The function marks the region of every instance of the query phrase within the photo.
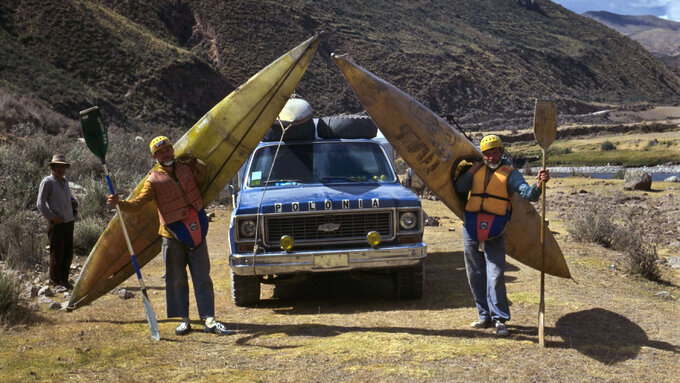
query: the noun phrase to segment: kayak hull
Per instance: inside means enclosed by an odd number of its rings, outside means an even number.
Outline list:
[[[375,75],[343,56],[333,55],[336,63],[366,109],[388,141],[412,169],[452,212],[462,220],[464,216],[464,203],[455,193],[454,182],[456,170],[461,161],[482,157],[481,152],[466,137],[429,109],[393,85]],[[540,227],[542,220],[530,202],[522,198],[516,193],[512,198],[512,216],[504,234],[507,254],[518,261],[540,271],[542,254],[540,242]],[[572,277],[560,247],[551,232],[547,229],[545,239],[545,273],[565,278]]]
[[[293,92],[315,53],[320,41],[320,36],[316,35],[279,58],[256,74],[215,106],[174,144],[176,158],[188,157],[199,158],[206,162],[207,176],[201,190],[204,206],[208,206],[236,173],[266,133]],[[89,255],[74,289],[69,305],[70,310],[79,308],[95,300],[119,285],[135,273],[124,239],[119,218],[117,214],[110,222]],[[159,221],[155,202],[150,202],[137,213],[123,213],[127,229],[140,267],[146,264],[159,254],[161,246],[161,238],[158,234]],[[129,198],[139,194],[145,181],[146,176],[132,192]]]

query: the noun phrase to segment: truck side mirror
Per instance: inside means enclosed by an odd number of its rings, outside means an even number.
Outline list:
[[[232,183],[229,183],[228,185],[228,189],[231,195],[232,201],[232,208],[235,208],[236,198],[236,190]]]

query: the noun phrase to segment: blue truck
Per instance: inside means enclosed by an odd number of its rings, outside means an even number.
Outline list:
[[[422,296],[424,279],[423,262],[427,254],[426,245],[423,241],[424,215],[419,198],[400,184],[387,142],[374,137],[377,129],[369,117],[335,116],[308,120],[301,129],[304,133],[290,136],[287,130],[282,139],[264,139],[249,157],[238,177],[238,188],[232,187],[234,205],[229,230],[230,247],[231,291],[236,306],[254,306],[260,301],[261,284],[303,279],[315,273],[350,272],[368,272],[393,278],[396,296],[405,299],[417,299]]]

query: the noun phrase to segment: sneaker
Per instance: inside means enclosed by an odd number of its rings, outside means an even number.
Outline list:
[[[496,335],[501,336],[508,336],[509,334],[509,332],[506,326],[503,322],[499,321],[496,321],[495,325],[495,329]]]
[[[470,326],[478,329],[489,328],[493,326],[491,320],[487,318],[483,319],[480,319],[476,321],[471,323]]]
[[[206,333],[212,333],[218,335],[230,335],[235,333],[231,330],[227,329],[225,325],[223,323],[216,321],[214,321],[214,325],[215,326],[209,327],[207,323],[204,330]]]
[[[176,336],[177,335],[184,335],[188,334],[191,330],[191,326],[189,322],[182,321],[177,327],[175,331]]]

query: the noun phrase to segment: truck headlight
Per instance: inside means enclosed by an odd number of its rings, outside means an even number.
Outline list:
[[[280,242],[280,247],[284,250],[288,252],[288,251],[292,250],[292,249],[294,245],[294,240],[291,236],[285,235],[281,237]]]
[[[371,247],[375,247],[379,245],[381,241],[381,235],[376,231],[371,231],[366,235],[367,242]]]
[[[247,238],[251,238],[255,236],[255,221],[253,220],[242,220],[244,221],[240,221],[238,225],[239,231],[240,236],[243,237]]]
[[[405,230],[409,230],[414,229],[417,225],[418,221],[417,220],[418,217],[416,213],[410,211],[401,213],[399,219],[400,227]]]

